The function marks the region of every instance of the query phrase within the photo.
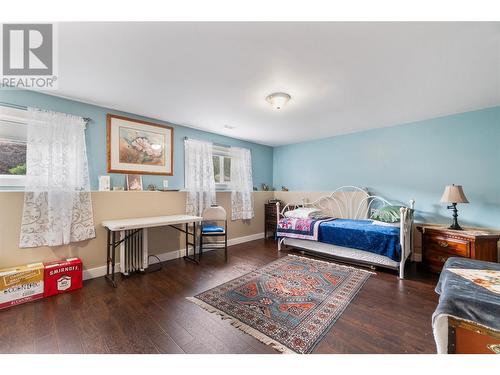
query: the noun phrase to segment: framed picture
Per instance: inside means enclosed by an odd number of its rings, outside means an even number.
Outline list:
[[[133,174],[127,174],[126,177],[126,182],[127,190],[134,191],[141,191],[143,190],[142,177],[141,175]]]
[[[173,175],[173,128],[168,126],[148,122],[115,115],[107,114],[107,146],[108,172],[113,173],[122,173],[145,174],[165,175],[169,176]]]
[[[110,191],[111,182],[110,181],[110,176],[99,176],[99,191]]]

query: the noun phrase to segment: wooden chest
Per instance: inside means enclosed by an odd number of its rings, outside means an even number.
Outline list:
[[[500,333],[484,327],[473,322],[469,322],[461,321],[452,317],[448,317],[448,353],[453,354],[500,354]]]
[[[500,238],[500,234],[494,234],[484,231],[461,231],[438,227],[417,226],[417,228],[422,234],[422,260],[425,267],[434,272],[440,272],[444,264],[449,257],[461,257],[488,261],[497,262],[497,243]]]

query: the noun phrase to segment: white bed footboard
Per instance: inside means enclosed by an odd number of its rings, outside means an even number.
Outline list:
[[[312,207],[320,209],[324,214],[331,217],[349,219],[366,219],[370,217],[373,212],[392,203],[382,197],[371,195],[364,189],[353,186],[344,186],[337,189],[330,194],[322,197],[310,203],[304,200],[300,203],[291,203],[281,207],[279,201],[277,204],[277,226],[280,219],[283,218],[286,211],[300,207]],[[401,258],[398,268],[400,278],[404,278],[404,270],[405,264],[412,252],[413,240],[413,224],[414,200],[410,200],[410,207],[401,207],[400,232]],[[278,238],[278,250],[281,251],[285,238]]]

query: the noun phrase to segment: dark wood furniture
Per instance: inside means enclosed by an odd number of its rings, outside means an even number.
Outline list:
[[[448,353],[453,354],[500,354],[500,333],[480,325],[473,322],[463,321],[450,317],[448,319]]]
[[[497,243],[500,238],[500,234],[496,234],[481,230],[452,230],[444,227],[430,226],[417,226],[417,228],[422,234],[422,259],[423,265],[431,271],[439,273],[447,259],[455,256],[494,262],[497,262]]]
[[[270,232],[272,233],[272,237],[275,237],[276,233],[277,223],[277,207],[276,203],[265,203],[265,219],[264,226],[265,226],[264,230],[265,238],[268,238],[269,231]]]

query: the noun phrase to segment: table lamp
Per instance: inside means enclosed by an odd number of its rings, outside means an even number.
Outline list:
[[[443,194],[441,198],[440,202],[445,203],[452,203],[446,207],[453,210],[453,222],[449,229],[462,230],[462,229],[458,223],[457,218],[458,216],[457,203],[469,203],[464,193],[461,185],[453,185],[455,184],[446,186]]]

